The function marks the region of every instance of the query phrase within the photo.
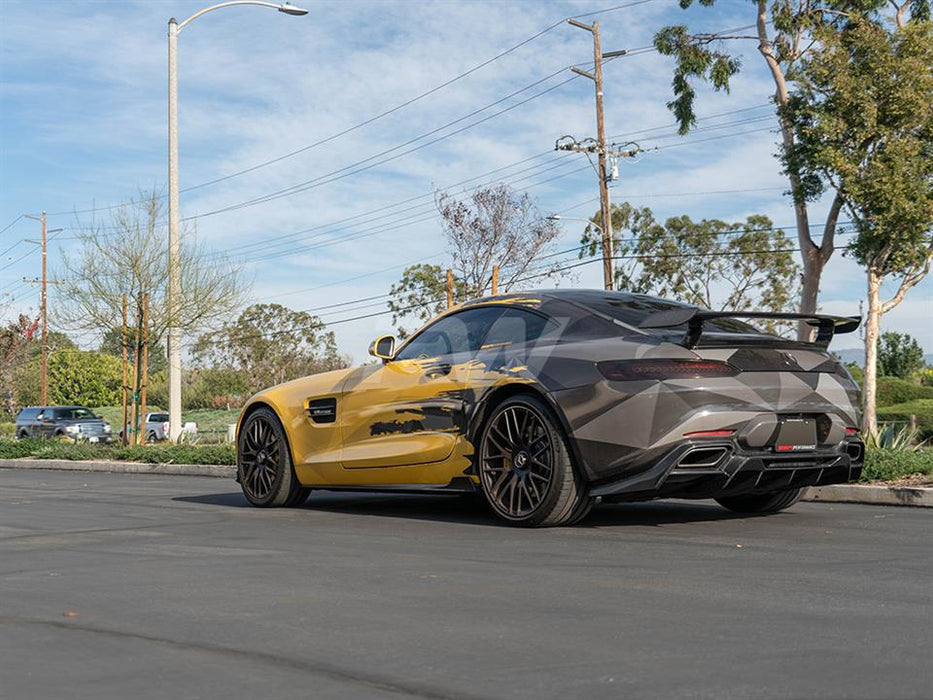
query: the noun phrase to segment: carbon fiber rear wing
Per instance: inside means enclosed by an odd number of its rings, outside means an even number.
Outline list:
[[[690,348],[696,347],[703,332],[705,321],[720,318],[802,320],[818,329],[815,343],[824,347],[828,345],[835,334],[853,332],[858,328],[862,318],[857,316],[851,317],[815,314],[729,311],[712,311],[689,307],[659,311],[648,316],[639,323],[639,328],[646,329],[675,327],[686,324],[688,328],[682,342],[685,347]]]

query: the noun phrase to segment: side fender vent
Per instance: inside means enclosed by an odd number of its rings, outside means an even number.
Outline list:
[[[320,399],[308,401],[307,411],[309,416],[314,423],[322,424],[335,422],[336,418],[336,398]]]

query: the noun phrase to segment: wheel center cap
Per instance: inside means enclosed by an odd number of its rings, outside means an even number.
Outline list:
[[[260,451],[257,456],[257,462],[261,463],[265,463],[267,459],[267,455],[264,451]]]
[[[528,463],[530,460],[530,455],[526,451],[522,450],[515,454],[513,462],[515,467],[519,469],[523,469],[527,467]]]

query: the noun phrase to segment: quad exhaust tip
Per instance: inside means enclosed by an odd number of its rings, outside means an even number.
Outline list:
[[[685,453],[676,464],[675,469],[712,469],[718,467],[731,452],[731,448],[724,446],[711,446],[709,447],[699,447],[693,448]]]
[[[861,444],[849,442],[846,446],[846,452],[851,462],[861,462],[863,458],[863,448]]]

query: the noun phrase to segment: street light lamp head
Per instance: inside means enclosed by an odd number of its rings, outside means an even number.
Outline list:
[[[556,221],[560,221],[562,217],[559,215],[554,214],[556,215],[550,215],[546,217],[547,220]]]
[[[286,2],[279,5],[278,10],[283,13],[294,16],[302,16],[308,14],[308,10],[298,7],[292,5]]]

